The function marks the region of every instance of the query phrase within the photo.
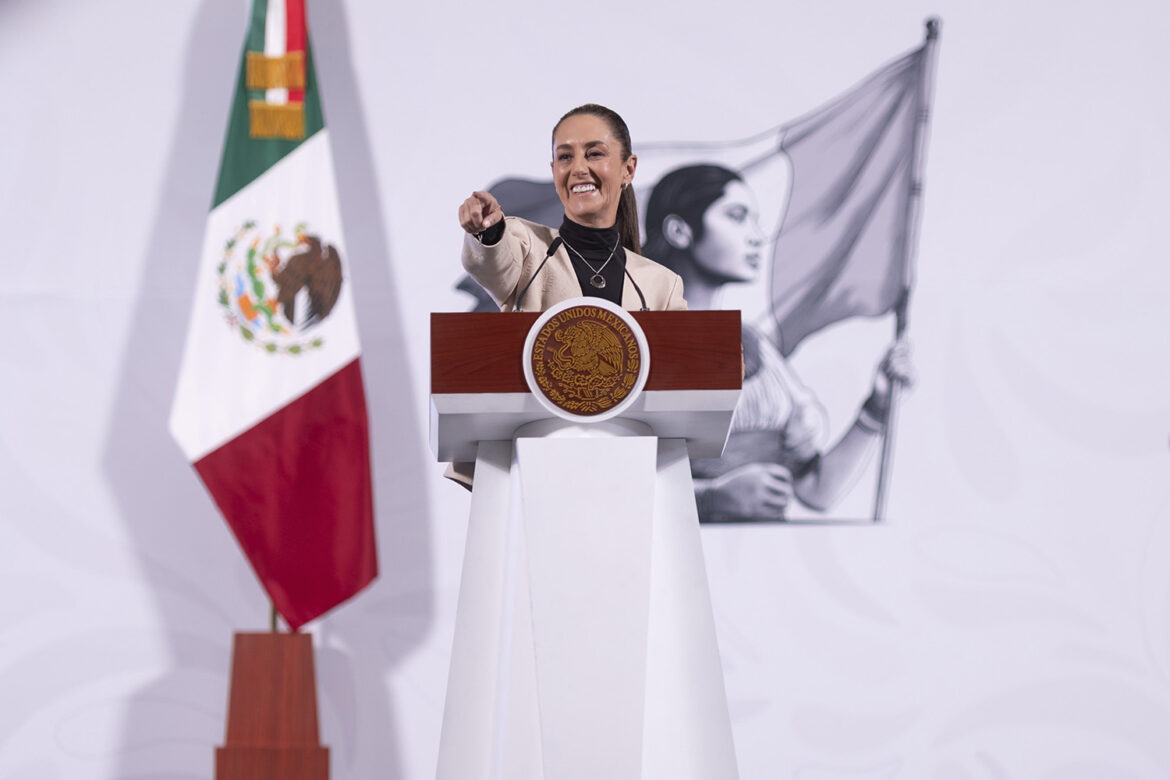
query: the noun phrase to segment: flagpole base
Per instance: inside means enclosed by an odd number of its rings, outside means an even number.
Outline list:
[[[298,748],[294,747],[222,747],[216,749],[216,780],[323,780],[327,780],[329,775],[329,750],[325,747]]]
[[[231,681],[225,744],[216,750],[216,780],[329,780],[329,751],[319,740],[312,640],[309,634],[237,633],[234,638]]]

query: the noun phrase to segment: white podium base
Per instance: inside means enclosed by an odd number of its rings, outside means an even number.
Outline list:
[[[685,442],[641,435],[636,423],[613,421],[586,426],[542,422],[518,431],[516,442],[485,442],[479,448],[437,773],[439,780],[711,780],[738,777]]]

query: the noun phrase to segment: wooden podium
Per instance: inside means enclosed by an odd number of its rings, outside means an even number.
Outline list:
[[[475,477],[437,771],[440,780],[681,780],[737,777],[736,762],[695,507],[688,455],[716,457],[725,443],[741,385],[740,312],[628,312],[642,328],[650,355],[645,384],[618,417],[592,423],[555,417],[530,391],[524,375],[523,347],[538,314],[432,314],[432,445],[439,460],[475,460]]]

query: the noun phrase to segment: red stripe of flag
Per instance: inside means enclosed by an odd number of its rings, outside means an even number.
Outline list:
[[[286,52],[305,52],[307,35],[304,0],[286,0]],[[288,98],[290,102],[303,102],[304,96],[304,89],[290,89]]]
[[[359,592],[377,575],[367,417],[359,358],[355,360],[305,394],[194,463],[277,609],[293,631]]]

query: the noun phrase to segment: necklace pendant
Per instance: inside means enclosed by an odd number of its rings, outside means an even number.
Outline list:
[[[600,274],[613,258],[620,244],[620,236],[619,239],[614,245],[605,261],[598,268],[594,268],[584,256],[573,247],[565,240],[564,244],[578,259],[594,274],[589,278],[590,285],[596,289],[602,289],[606,287],[606,279]]]

